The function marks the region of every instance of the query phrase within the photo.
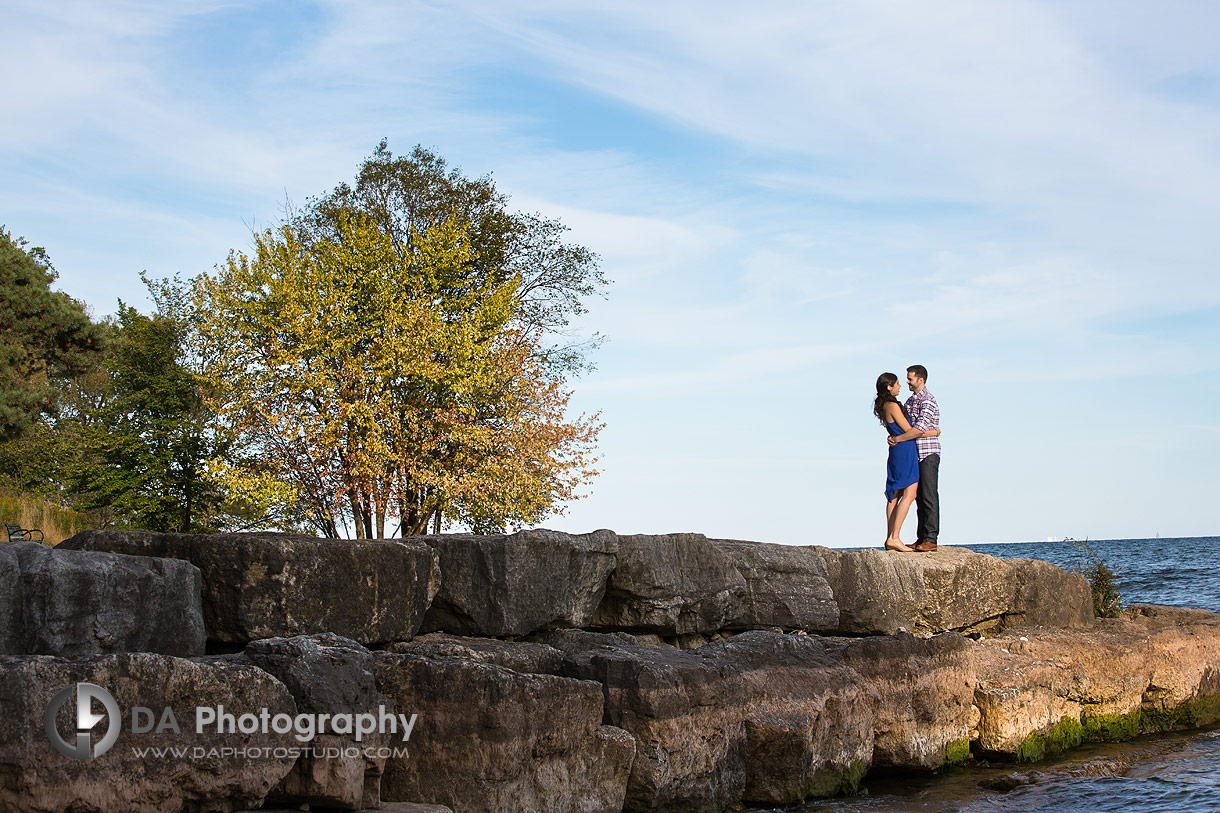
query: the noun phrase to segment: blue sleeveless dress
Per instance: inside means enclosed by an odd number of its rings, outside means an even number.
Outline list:
[[[911,439],[889,447],[887,467],[886,496],[887,502],[894,499],[896,495],[908,486],[918,481],[918,457],[917,444]],[[891,436],[903,435],[903,431],[896,422],[889,422],[886,427]]]

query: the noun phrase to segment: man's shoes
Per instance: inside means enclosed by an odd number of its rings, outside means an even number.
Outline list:
[[[928,552],[937,550],[937,543],[929,540],[922,540],[915,543],[912,547],[913,550],[920,552]]]

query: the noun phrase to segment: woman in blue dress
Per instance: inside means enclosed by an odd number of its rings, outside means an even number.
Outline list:
[[[886,500],[887,536],[884,549],[908,552],[915,550],[901,542],[900,535],[901,527],[916,496],[918,480],[918,452],[914,439],[919,436],[940,434],[938,429],[925,432],[918,432],[901,441],[889,446],[885,494]],[[904,405],[896,398],[902,389],[897,375],[886,372],[877,378],[874,414],[892,436],[902,436],[913,432]]]

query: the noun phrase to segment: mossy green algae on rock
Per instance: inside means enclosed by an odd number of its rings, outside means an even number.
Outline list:
[[[1196,698],[1173,708],[1150,708],[1144,707],[1122,715],[1082,715],[1082,723],[1084,742],[1118,742],[1132,739],[1143,734],[1198,728],[1220,722],[1220,695],[1210,695]]]
[[[828,768],[818,772],[807,786],[805,798],[823,798],[835,796],[840,794],[851,795],[858,792],[862,780],[868,771],[870,766],[868,762],[863,760],[855,760],[845,769]]]
[[[970,756],[970,741],[967,737],[949,744],[946,748],[944,764],[947,766],[957,765],[965,762]]]
[[[1220,721],[1220,694],[1212,694],[1198,697],[1171,709],[1142,709],[1140,720],[1141,733],[1146,733],[1204,727]]]
[[[1119,742],[1133,739],[1141,733],[1141,717],[1143,713],[1142,709],[1138,709],[1129,713],[1120,715],[1108,714],[1084,714],[1081,720],[1084,742]]]
[[[1172,709],[1156,709],[1142,708],[1123,715],[1084,714],[1080,720],[1065,716],[1047,732],[1031,732],[1017,749],[1015,759],[1019,762],[1036,762],[1079,746],[1083,742],[1118,742],[1130,740],[1143,734],[1163,732],[1196,728],[1220,722],[1220,695],[1211,695],[1193,700]]]
[[[1019,762],[1036,762],[1046,757],[1058,754],[1081,745],[1083,732],[1081,722],[1075,718],[1066,716],[1044,733],[1031,732],[1017,749],[1015,759]]]

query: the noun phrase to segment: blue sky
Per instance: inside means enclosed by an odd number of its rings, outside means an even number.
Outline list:
[[[607,335],[595,372],[574,383],[576,409],[603,412],[602,476],[551,528],[650,533],[680,531],[796,544],[869,545],[883,541],[884,431],[869,414],[875,376],[922,362],[943,411],[942,542],[963,543],[1089,536],[1093,538],[1220,534],[1213,506],[1217,487],[1220,210],[1220,9],[1208,2],[811,2],[807,3],[601,3],[1,2],[0,63],[7,95],[0,144],[0,224],[49,250],[64,289],[106,315],[118,299],[145,304],[137,273],[196,275],[249,243],[249,227],[274,224],[285,198],[300,202],[349,178],[383,136],[398,153],[423,143],[473,175],[491,173],[516,207],[561,218],[575,240],[596,250],[613,285],[577,328]]]

